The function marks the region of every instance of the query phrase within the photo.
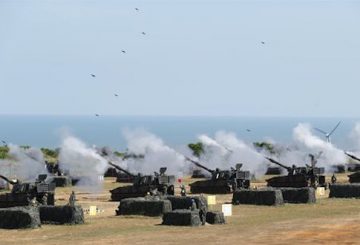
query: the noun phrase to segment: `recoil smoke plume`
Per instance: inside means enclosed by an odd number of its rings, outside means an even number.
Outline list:
[[[12,178],[17,178],[21,180],[32,180],[36,179],[39,174],[47,173],[44,159],[43,154],[40,150],[32,147],[28,148],[22,148],[19,146],[13,144],[9,144],[9,156],[13,159],[9,160],[3,161],[2,174],[6,175]]]
[[[184,156],[165,144],[162,140],[153,134],[141,129],[137,129],[135,130],[124,130],[123,134],[127,142],[128,152],[138,155],[144,155],[144,158],[130,159],[126,160],[130,171],[136,173],[151,174],[155,171],[159,171],[160,167],[167,167],[167,174],[174,174],[180,177],[184,175],[185,166],[189,164],[185,160]]]
[[[323,166],[330,170],[331,165],[345,163],[347,159],[343,151],[339,149],[332,144],[324,141],[320,138],[316,136],[312,133],[310,124],[301,123],[296,127],[294,128],[293,133],[294,140],[304,146],[306,150],[310,153],[314,153],[322,152],[322,154],[318,161],[319,166]]]
[[[234,167],[236,163],[243,163],[243,170],[248,170],[257,176],[264,174],[266,166],[265,159],[262,154],[256,151],[252,145],[248,145],[243,141],[237,138],[235,133],[223,131],[220,131],[215,134],[215,139],[211,139],[211,138],[205,135],[199,136],[199,140],[205,145],[205,155],[201,158],[208,163],[208,167],[215,168],[230,169],[230,167]]]
[[[100,188],[101,186],[100,176],[102,176],[108,167],[107,160],[100,156],[96,151],[96,149],[88,147],[85,143],[73,136],[67,135],[63,140],[59,156],[59,160],[61,168],[65,169],[70,171],[70,176],[80,178],[79,185],[82,186],[97,188]]]

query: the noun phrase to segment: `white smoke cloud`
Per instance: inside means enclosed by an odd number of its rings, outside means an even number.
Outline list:
[[[122,160],[122,158],[116,155],[114,151],[114,150],[109,147],[104,147],[98,148],[100,147],[95,147],[97,153],[107,160],[114,164],[115,164],[125,169],[127,169],[127,162]],[[112,167],[110,166],[109,166],[107,167]]]
[[[220,153],[223,155],[225,155],[229,153],[229,149],[228,149],[224,146],[219,144],[216,140],[208,136],[203,134],[204,135],[200,135],[198,138],[205,146],[206,147],[210,150],[215,149],[220,150]]]
[[[73,136],[67,134],[63,140],[60,151],[59,158],[60,165],[62,169],[69,170],[72,177],[80,177],[79,185],[82,186],[97,188],[100,188],[101,184],[99,177],[102,176],[109,166],[106,159],[100,156],[96,151],[96,149],[88,147],[84,142]]]
[[[205,155],[200,158],[205,162],[206,162],[207,166],[211,168],[230,169],[230,167],[235,167],[235,164],[240,163],[244,164],[242,170],[249,170],[253,174],[257,176],[264,174],[266,168],[265,159],[262,154],[256,151],[256,149],[251,145],[246,144],[245,142],[237,138],[235,133],[223,131],[220,131],[215,134],[215,139],[210,138],[209,136],[202,135],[198,138],[203,143],[205,150]]]
[[[141,129],[135,130],[124,130],[123,134],[127,142],[127,146],[128,152],[133,154],[140,155],[144,155],[144,158],[128,159],[127,161],[127,165],[130,171],[136,173],[151,174],[155,171],[159,171],[160,167],[167,167],[167,174],[172,175],[176,175],[179,177],[183,176],[186,164],[187,164],[184,157],[176,151],[168,146],[159,138],[153,134]]]
[[[295,141],[305,147],[304,151],[306,150],[312,153],[317,153],[322,152],[322,154],[318,161],[319,165],[325,167],[329,169],[331,165],[336,164],[342,164],[346,162],[346,157],[342,150],[338,149],[332,144],[323,140],[312,133],[310,124],[301,123],[296,127],[294,128],[293,133],[293,137]]]
[[[200,135],[198,138],[201,143],[203,144],[204,154],[201,155],[199,160],[200,160],[202,164],[211,169],[219,168],[222,169],[226,169],[231,167],[232,165],[229,161],[229,159],[231,152],[230,150],[221,145],[214,139],[206,135]]]
[[[12,159],[3,164],[5,170],[11,178],[17,178],[21,180],[35,180],[39,174],[43,174],[47,172],[44,159],[42,152],[38,149],[34,148],[29,148],[25,149],[13,144],[9,144],[9,153],[8,153],[11,158]]]
[[[356,153],[359,154],[360,152],[360,123],[358,123],[360,122],[356,123],[350,134],[350,137],[354,143],[356,148]]]

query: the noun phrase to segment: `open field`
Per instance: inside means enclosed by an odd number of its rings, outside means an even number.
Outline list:
[[[102,191],[96,194],[89,194],[80,189],[76,189],[78,201],[86,209],[92,204],[105,211],[93,217],[86,215],[86,224],[78,226],[63,226],[43,225],[41,229],[31,230],[0,230],[0,244],[114,244],[187,244],[195,241],[203,243],[216,244],[243,244],[247,243],[278,244],[314,243],[327,244],[356,244],[360,238],[360,200],[352,199],[337,199],[319,198],[317,204],[311,205],[300,205],[288,204],[281,207],[269,207],[245,205],[233,206],[233,216],[227,218],[227,224],[217,226],[207,225],[203,227],[195,228],[168,227],[160,225],[162,218],[130,217],[115,217],[115,211],[119,202],[109,202],[109,190],[120,185],[111,178],[107,178]],[[66,203],[72,188],[58,188],[56,195],[58,205]],[[217,202],[222,203],[231,201],[232,195],[217,195]],[[220,209],[220,203],[210,209]],[[261,181],[255,185],[262,185]]]

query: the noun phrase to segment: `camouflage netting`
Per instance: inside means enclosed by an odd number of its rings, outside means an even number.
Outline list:
[[[73,206],[67,205],[63,205],[65,206],[41,206],[39,207],[41,223],[46,224],[70,224],[74,225],[77,224],[83,224],[84,222],[84,215],[82,207],[77,205]]]
[[[284,202],[282,194],[280,190],[271,189],[255,190],[247,190],[243,189],[245,190],[239,190],[234,192],[232,202],[234,205],[243,204],[267,205],[271,206],[274,205],[282,205]]]
[[[282,193],[283,199],[285,203],[315,203],[316,201],[315,189],[314,188],[306,187],[304,188],[280,188],[280,189]]]
[[[121,201],[117,211],[116,209],[116,214],[119,215],[133,215],[154,216],[162,216],[163,214],[172,210],[171,202],[168,200],[162,200],[159,198],[153,198],[149,199],[138,197],[140,198],[128,198],[121,200]]]
[[[53,183],[55,183],[56,187],[64,187],[71,186],[72,184],[72,179],[67,176],[56,176],[52,177],[53,179]]]
[[[330,191],[329,198],[360,198],[360,184],[332,184],[328,187],[330,187]]]
[[[202,223],[200,219],[199,210],[195,210],[183,209],[181,210],[175,210],[168,212],[163,215],[163,220],[162,224],[164,225],[183,226],[200,226]]]
[[[191,209],[192,205],[192,200],[194,200],[198,209],[203,209],[207,210],[207,201],[205,197],[203,196],[167,196],[166,199],[170,201],[172,206],[173,211],[174,210],[181,209]]]
[[[212,212],[207,212],[206,217],[206,222],[210,224],[225,224],[225,218],[223,212],[217,211],[210,211]]]
[[[14,207],[12,208],[8,208],[0,209],[0,228],[5,229],[18,229],[33,228],[37,228],[41,226],[39,211],[37,207]]]

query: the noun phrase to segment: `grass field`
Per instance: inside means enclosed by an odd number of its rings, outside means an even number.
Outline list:
[[[130,216],[132,217],[115,217],[115,211],[119,202],[108,202],[110,195],[107,191],[120,185],[111,178],[107,178],[104,184],[104,189],[98,193],[87,193],[80,189],[76,189],[78,202],[85,208],[95,204],[103,212],[95,216],[86,216],[86,224],[77,226],[65,226],[43,225],[41,229],[29,230],[0,230],[0,244],[125,244],[187,244],[191,243],[210,244],[309,244],[313,243],[322,244],[357,244],[360,238],[360,200],[352,199],[329,199],[325,197],[318,198],[317,204],[299,205],[289,204],[279,207],[269,207],[245,205],[233,206],[233,216],[227,218],[227,225],[210,225],[194,228],[171,227],[161,226],[161,218],[153,218]],[[66,203],[72,188],[58,188],[56,195],[58,205]],[[217,195],[218,204],[210,208],[219,211],[222,203],[231,201],[231,195]],[[255,185],[263,185],[261,180]],[[346,180],[345,176],[338,179]],[[186,179],[186,183],[192,180]]]

